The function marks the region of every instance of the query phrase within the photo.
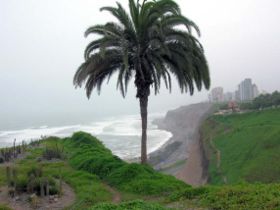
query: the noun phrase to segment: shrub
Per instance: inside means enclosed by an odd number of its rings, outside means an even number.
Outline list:
[[[171,201],[188,200],[196,199],[199,205],[215,210],[253,210],[260,209],[273,210],[280,209],[280,184],[249,184],[246,183],[237,185],[217,186],[210,186],[190,189],[186,189],[180,192],[174,193],[169,197]]]
[[[165,210],[167,209],[163,207],[158,204],[150,203],[145,202],[140,200],[134,200],[136,201],[131,201],[122,203],[118,205],[114,204],[108,203],[99,204],[89,209],[90,210]]]
[[[1,155],[0,157],[0,164],[3,163],[4,163],[4,159]]]
[[[12,209],[4,205],[0,204],[0,210],[12,210]]]
[[[102,143],[94,137],[89,134],[82,132],[77,132],[70,138],[64,139],[63,144],[66,150],[70,155],[69,159],[72,166],[75,168],[95,174],[113,186],[125,191],[139,193],[145,195],[152,195],[169,194],[177,190],[182,189],[189,186],[171,176],[165,175],[155,171],[151,167],[134,163],[130,164],[113,155],[111,151],[104,147]]]
[[[60,146],[56,143],[55,145],[47,145],[44,151],[43,152],[43,156],[42,154],[43,158],[44,158],[48,160],[55,159],[64,159],[65,157],[64,152],[64,148]]]
[[[31,174],[32,175],[35,177],[42,177],[43,173],[42,166],[40,165],[34,165],[27,171],[27,175],[30,179]]]
[[[268,185],[260,184],[241,184],[243,185],[226,186],[215,188],[213,187],[202,199],[202,203],[212,209],[223,210],[223,209],[234,210],[252,210],[259,209],[274,210],[280,208],[280,184],[272,184]]]
[[[16,191],[19,192],[26,192],[27,190],[28,180],[26,176],[19,176],[17,180],[16,181]]]
[[[200,187],[196,188],[187,188],[181,191],[176,192],[170,195],[169,198],[170,201],[174,201],[182,199],[194,199],[203,195],[209,192],[209,189],[205,187]]]

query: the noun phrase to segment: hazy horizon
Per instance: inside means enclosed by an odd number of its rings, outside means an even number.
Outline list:
[[[35,121],[41,122],[52,121],[60,122],[83,121],[111,115],[134,114],[139,113],[139,107],[132,81],[127,96],[124,100],[117,89],[113,78],[108,85],[104,84],[100,97],[95,92],[89,101],[86,97],[84,89],[75,90],[72,82],[73,76],[77,68],[83,61],[83,50],[93,37],[85,39],[83,35],[85,30],[92,25],[116,20],[108,13],[98,11],[101,6],[115,5],[115,0],[99,1],[84,0],[80,1],[66,0],[56,1],[52,0],[46,1],[27,0],[23,1],[9,0],[0,0],[0,58],[0,100],[0,130],[5,127],[13,127],[18,122],[30,124]],[[280,2],[276,0],[244,0],[230,1],[216,0],[212,1],[192,0],[177,0],[183,14],[197,23],[201,30],[202,36],[200,40],[204,46],[210,69],[212,83],[211,87],[222,86],[226,92],[235,90],[239,82],[246,78],[252,78],[253,82],[258,85],[259,89],[270,92],[280,89],[279,76],[279,69],[280,42],[278,38],[280,34],[278,23],[280,16]],[[187,94],[181,94],[174,80],[172,95],[162,86],[160,94],[156,96],[152,93],[149,99],[149,112],[163,112],[179,106],[207,100],[208,91],[196,92],[192,97]],[[121,0],[122,5],[127,6],[127,1]]]

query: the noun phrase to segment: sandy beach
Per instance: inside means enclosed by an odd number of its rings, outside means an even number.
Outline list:
[[[213,108],[211,104],[207,103],[200,103],[181,107],[177,109],[169,111],[163,119],[159,119],[154,122],[161,129],[171,132],[173,135],[164,145],[154,152],[149,155],[149,162],[154,168],[163,172],[173,175],[187,183],[195,186],[204,185],[207,181],[207,174],[205,170],[206,166],[203,148],[200,141],[199,128],[203,120],[213,112]]]

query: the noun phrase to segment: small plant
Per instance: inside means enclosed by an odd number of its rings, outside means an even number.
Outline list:
[[[90,210],[122,210],[126,209],[133,210],[166,210],[168,209],[160,205],[155,203],[151,203],[145,202],[141,200],[133,200],[135,201],[124,202],[118,205],[109,203],[104,203],[98,204],[89,209]]]
[[[27,192],[28,180],[26,176],[20,176],[17,178],[16,185],[16,192]]]
[[[60,146],[57,144],[53,145],[55,146],[46,146],[46,147],[43,153],[43,158],[48,160],[55,159],[64,159],[65,157],[64,152],[64,148]]]
[[[43,169],[41,165],[37,166],[35,166],[30,168],[24,176],[22,175],[18,176],[17,174],[17,170],[15,168],[7,167],[6,168],[6,174],[7,184],[9,188],[9,193],[11,197],[14,197],[16,193],[19,193],[26,192],[29,194],[35,194],[38,196],[46,196],[58,194],[59,190],[58,184],[53,178],[44,176],[43,173]]]
[[[16,185],[17,179],[17,172],[15,168],[12,168],[8,166],[6,168],[6,176],[7,184],[9,189],[8,192],[9,190],[9,195],[12,197],[14,197],[16,193],[16,187],[17,183]]]
[[[4,163],[4,157],[0,156],[0,164]]]
[[[0,210],[12,210],[12,209],[4,205],[0,204]]]
[[[37,140],[32,139],[29,144],[31,147],[36,147],[40,146],[40,144],[42,140],[37,139]]]
[[[62,181],[62,177],[61,168],[59,171],[59,193],[58,193],[60,197],[61,197],[63,193]]]
[[[35,166],[30,169],[27,173],[28,177],[30,177],[33,173],[34,177],[42,177],[43,173],[42,165],[37,165],[39,166]]]
[[[30,203],[33,208],[37,208],[39,202],[38,197],[36,194],[32,194],[29,198],[30,199],[28,199]]]
[[[27,187],[27,191],[30,193],[34,193],[41,196],[49,196],[50,194],[51,188],[52,190],[52,192],[58,191],[56,186],[56,182],[51,178],[45,177],[43,175],[43,170],[41,165],[33,167],[27,172],[28,180]]]
[[[4,148],[0,149],[0,164],[2,163],[12,161],[10,160],[15,159],[17,158],[19,154],[23,154],[26,150],[27,146],[25,142],[23,141],[22,140],[22,144],[16,146],[16,138],[13,143],[13,146],[9,148]]]

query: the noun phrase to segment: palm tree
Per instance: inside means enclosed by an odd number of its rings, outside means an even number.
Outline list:
[[[88,99],[95,87],[100,94],[102,84],[105,80],[109,80],[114,73],[118,73],[117,84],[124,98],[126,94],[129,81],[133,78],[137,91],[136,97],[139,99],[142,124],[141,155],[141,163],[147,163],[147,116],[148,98],[150,94],[150,90],[153,86],[155,94],[158,93],[162,80],[167,88],[171,91],[171,74],[177,79],[181,92],[188,92],[192,95],[196,86],[199,91],[203,86],[209,90],[210,83],[209,70],[202,45],[192,33],[193,29],[199,37],[200,31],[196,24],[181,14],[180,8],[176,2],[172,0],[144,0],[140,5],[139,1],[129,0],[129,14],[118,1],[116,7],[104,7],[100,10],[109,11],[119,22],[109,22],[103,25],[94,25],[86,30],[85,35],[95,34],[99,37],[89,43],[85,50],[84,56],[85,60],[78,69],[74,77],[74,86],[81,87],[85,82],[85,88]]]

